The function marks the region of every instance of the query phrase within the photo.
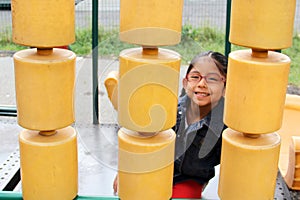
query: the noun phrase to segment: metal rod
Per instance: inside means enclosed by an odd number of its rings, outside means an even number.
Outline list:
[[[99,117],[98,98],[98,0],[93,0],[92,3],[92,61],[93,65],[92,76],[93,98],[93,124],[99,124]]]
[[[228,56],[231,51],[231,43],[229,42],[230,26],[231,9],[231,0],[227,0],[227,5],[226,20],[226,27],[225,42],[225,56],[228,57]]]
[[[17,110],[15,106],[1,106],[0,104],[0,116],[7,116],[16,117],[17,115]]]
[[[13,191],[17,185],[18,185],[21,180],[20,169],[18,169],[14,175],[3,189],[3,191]]]

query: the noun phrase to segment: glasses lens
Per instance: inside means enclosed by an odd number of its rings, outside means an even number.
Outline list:
[[[221,79],[220,75],[219,75],[215,73],[210,73],[206,75],[206,81],[209,83],[216,83],[220,81],[221,81]]]
[[[198,82],[199,81],[201,77],[199,73],[189,73],[187,77],[188,81],[194,82]]]

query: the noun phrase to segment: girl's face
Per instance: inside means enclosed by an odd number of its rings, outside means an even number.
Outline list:
[[[206,56],[199,58],[197,62],[192,65],[194,66],[191,70],[183,80],[183,86],[188,96],[191,100],[191,103],[195,103],[197,105],[201,108],[206,108],[210,110],[218,104],[218,102],[225,92],[225,77],[221,75],[221,73],[212,59],[212,58]]]

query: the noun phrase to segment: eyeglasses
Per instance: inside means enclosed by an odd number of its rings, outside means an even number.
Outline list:
[[[206,75],[202,75],[198,72],[191,72],[187,74],[186,77],[189,82],[196,83],[200,82],[202,79],[202,78],[208,83],[212,83],[212,84],[221,82],[225,82],[225,78],[220,76],[219,74],[215,73],[209,73]]]

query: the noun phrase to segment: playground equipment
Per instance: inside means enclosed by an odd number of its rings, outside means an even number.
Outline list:
[[[14,55],[15,77],[18,117],[18,124],[26,129],[19,134],[22,191],[22,195],[25,200],[56,199],[72,199],[76,197],[78,189],[77,144],[77,134],[74,128],[70,126],[74,121],[74,96],[75,74],[75,54],[69,50],[52,48],[56,46],[66,46],[75,41],[75,12],[74,1],[45,1],[33,0],[25,1],[17,0],[12,2],[13,41],[18,44],[28,46],[33,48],[20,51]]]
[[[279,163],[279,167],[280,171],[286,182],[289,188],[296,190],[300,190],[299,178],[299,168],[300,162],[299,157],[300,145],[299,147],[300,131],[299,119],[300,117],[300,96],[296,95],[287,95],[285,104],[284,109],[283,121],[281,129],[277,132],[281,135],[281,143]]]
[[[175,139],[175,133],[171,128],[175,125],[176,119],[178,84],[180,65],[181,58],[179,54],[173,51],[157,47],[164,45],[171,45],[180,43],[183,0],[174,2],[170,0],[163,1],[157,0],[150,1],[128,0],[122,0],[120,3],[120,41],[137,44],[143,47],[123,50],[119,57],[120,61],[118,83],[118,106],[114,106],[118,111],[118,120],[121,127],[118,133],[119,147],[118,173],[119,179],[119,188],[118,195],[123,200],[153,199],[162,200],[169,199],[172,194],[173,166]]]
[[[56,46],[67,45],[74,41],[65,38],[64,42],[54,42],[57,38],[53,34],[46,42],[42,41],[44,30],[32,29],[39,33],[33,42],[25,39],[31,35],[24,30],[25,35],[15,33],[14,38],[16,43],[37,48],[18,52],[15,56],[17,103],[19,115],[18,119],[21,126],[27,129],[21,132],[20,137],[21,162],[23,185],[23,194],[0,193],[0,199],[73,199],[77,193],[77,161],[76,132],[69,125],[74,122],[73,103],[74,62],[75,56],[71,51],[54,49],[52,45]],[[141,114],[134,116],[132,121],[124,118],[123,127],[133,126],[133,130],[121,129],[119,135],[121,145],[120,152],[120,171],[123,176],[123,181],[120,186],[123,199],[153,197],[156,193],[152,194],[149,190],[164,191],[162,199],[169,198],[170,194],[170,174],[172,166],[173,132],[169,130],[172,120],[174,108],[165,106],[166,102],[158,102],[164,109],[154,109],[151,119],[167,120],[167,125],[163,125],[158,122],[152,127],[138,122],[147,122],[145,118],[139,121]],[[154,46],[148,46],[139,41],[130,43],[142,44],[143,48],[131,49],[125,51],[119,55],[126,61],[120,67],[125,71],[122,77],[123,93],[122,99],[131,99],[134,105],[141,102],[149,108],[161,99],[155,96],[150,103],[144,101],[151,96],[152,87],[144,87],[145,83],[140,87],[131,81],[130,75],[145,76],[137,68],[158,66],[160,70],[165,70],[170,77],[162,77],[176,81],[177,66],[180,59],[178,53],[155,47],[160,45],[175,44],[178,39],[178,31],[172,38],[168,38],[167,43],[160,43],[153,41]],[[249,148],[256,156],[252,161],[255,165],[258,172],[261,166],[257,161],[259,157],[265,158],[278,155],[278,135],[266,133],[258,138],[245,138],[236,131],[228,130],[226,141],[226,146],[233,146],[240,150],[241,142],[250,141],[247,146],[243,146],[246,154],[241,154],[239,158],[250,157]],[[24,31],[20,25],[39,22],[39,16],[43,21],[43,26],[48,21],[56,22],[58,18],[45,13],[46,16],[34,15],[36,20],[29,20],[32,10],[23,2],[15,1],[16,5],[13,19],[17,30]],[[174,102],[174,96],[177,97],[176,82],[172,87],[155,79],[152,86],[162,94],[167,90],[167,100]],[[160,162],[149,162],[147,155],[160,159],[160,156],[165,159]],[[267,147],[264,156],[254,149],[260,147]],[[122,40],[132,40],[136,37],[135,33],[130,33]],[[259,188],[255,192],[261,194],[273,190],[268,187],[263,190]],[[125,110],[124,116],[140,111],[133,107],[130,111]],[[42,9],[51,2],[40,2],[31,0],[35,4],[41,4]],[[258,183],[258,179],[247,177],[247,183]],[[157,30],[151,30],[144,35],[152,34],[161,31],[162,26]],[[153,177],[159,177],[159,181],[165,180],[159,187]],[[274,177],[275,171],[273,167],[273,171],[262,176]],[[27,11],[26,15],[19,17],[18,10]],[[64,30],[63,23],[59,23],[58,30]],[[293,138],[295,149],[297,150],[297,138]],[[79,196],[75,199],[97,199]],[[248,166],[241,166],[250,175]],[[130,89],[134,91],[132,96],[126,94]],[[271,166],[276,162],[276,158],[269,161]],[[243,187],[234,185],[235,192]],[[274,104],[282,104],[281,97]],[[239,63],[241,59],[237,56],[235,62]],[[234,200],[240,194],[233,193]],[[225,154],[232,155],[232,151],[228,150]],[[286,173],[297,175],[297,169],[291,173]],[[258,132],[252,135],[260,134],[261,129],[257,128]],[[142,164],[145,163],[151,163],[151,167]],[[260,56],[260,52],[254,51],[253,53]],[[53,73],[48,73],[47,69],[52,69]],[[261,94],[265,91],[260,91],[253,95]],[[134,180],[134,185],[126,185]],[[68,16],[66,20],[75,19]],[[148,181],[146,185],[139,183]],[[257,147],[258,142],[264,143]],[[70,5],[64,5],[64,10]],[[278,84],[284,84],[283,79]],[[155,147],[149,144],[159,144]],[[32,193],[34,188],[38,193]],[[279,67],[286,68],[279,63]],[[119,199],[112,197],[106,199]],[[55,11],[60,9],[53,7]],[[236,72],[239,76],[242,72]],[[158,87],[159,84],[166,87]],[[140,177],[141,181],[135,181]],[[124,103],[123,108],[128,105]],[[61,14],[58,20],[61,21]],[[267,52],[269,57],[271,52]],[[149,152],[144,149],[149,148]],[[137,160],[139,162],[131,164]],[[52,176],[56,172],[57,176]],[[134,192],[129,191],[134,188]],[[280,123],[279,119],[276,124]],[[47,81],[43,78],[47,77]]]
[[[291,0],[284,3],[278,0],[274,1],[268,0],[263,2],[256,0],[252,1],[234,0],[232,3],[232,8],[230,36],[229,41],[235,44],[251,48],[251,50],[241,50],[233,52],[229,54],[229,63],[227,83],[224,120],[229,128],[224,131],[223,136],[222,154],[221,158],[219,188],[218,192],[221,200],[244,199],[273,199],[276,183],[280,145],[280,136],[276,131],[280,129],[282,120],[290,62],[289,57],[280,53],[271,50],[286,48],[291,45],[295,9],[295,0]],[[284,29],[284,33],[280,32]]]

